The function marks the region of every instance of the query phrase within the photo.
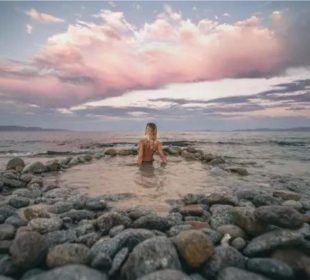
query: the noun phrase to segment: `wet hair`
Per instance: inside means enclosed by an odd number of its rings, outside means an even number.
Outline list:
[[[148,123],[147,124],[145,128],[145,138],[148,140],[153,140],[155,143],[157,139],[157,127],[155,123],[150,122]],[[156,148],[154,147],[154,143],[151,143],[151,144],[152,149]],[[151,130],[150,134],[148,130],[149,129]]]

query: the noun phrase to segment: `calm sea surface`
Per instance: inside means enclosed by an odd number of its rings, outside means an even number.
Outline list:
[[[133,194],[134,198],[119,202],[120,205],[146,205],[164,212],[168,206],[168,202],[190,192],[205,193],[216,190],[263,189],[269,190],[278,189],[288,189],[300,192],[310,197],[310,133],[292,132],[162,132],[159,137],[163,141],[176,141],[180,140],[193,141],[193,146],[210,153],[223,156],[226,161],[225,166],[244,167],[249,171],[249,176],[243,177],[231,174],[218,167],[214,167],[195,161],[188,161],[178,157],[168,157],[169,162],[166,167],[161,167],[157,157],[154,169],[146,173],[140,171],[134,164],[136,158],[131,156],[126,157],[104,158],[76,166],[47,179],[64,187],[69,186],[92,195],[122,193],[128,192]],[[123,142],[118,146],[134,146],[142,135],[137,133],[86,132],[0,132],[0,169],[3,169],[8,159],[14,156],[21,156],[27,163],[36,160],[46,161],[52,158],[46,155],[46,151],[74,152],[99,151],[104,148],[94,148],[93,144],[100,143]],[[59,154],[56,158],[62,158]]]

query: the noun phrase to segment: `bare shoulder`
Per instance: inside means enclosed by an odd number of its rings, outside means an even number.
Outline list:
[[[139,140],[139,145],[143,145],[145,141],[144,140],[146,139],[143,138]]]

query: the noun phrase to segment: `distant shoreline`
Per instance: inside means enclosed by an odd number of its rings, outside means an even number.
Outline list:
[[[184,132],[195,132],[193,131],[202,132],[275,132],[273,131],[282,132],[286,132],[290,131],[295,132],[310,132],[310,127],[291,127],[289,128],[262,128],[246,129],[242,129],[220,130],[206,129],[194,130],[190,130],[184,129]],[[42,132],[52,131],[73,132],[83,132],[83,130],[74,130],[55,128],[49,128],[35,127],[29,126],[31,127],[23,126],[0,126],[0,132],[26,132],[30,131],[37,132],[43,131]],[[93,130],[91,131],[87,131],[90,132],[108,132],[105,130]],[[108,131],[111,132],[113,131]],[[183,131],[178,131],[181,132]]]

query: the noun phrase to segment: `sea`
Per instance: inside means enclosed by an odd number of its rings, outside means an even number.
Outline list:
[[[135,206],[139,205],[152,208],[163,214],[178,199],[188,193],[210,193],[216,191],[223,191],[234,192],[245,189],[266,191],[271,193],[277,189],[292,190],[300,193],[304,196],[310,198],[310,132],[282,131],[227,131],[223,132],[205,131],[186,131],[182,132],[166,131],[160,133],[159,138],[163,143],[187,143],[191,146],[224,158],[226,162],[223,166],[214,166],[195,160],[187,160],[179,156],[168,156],[168,164],[164,166],[160,165],[160,160],[156,155],[154,167],[149,173],[142,172],[135,164],[136,160],[135,156],[128,156],[106,157],[83,164],[77,165],[56,174],[44,175],[47,183],[57,184],[61,187],[69,187],[91,196],[107,194],[131,194],[127,198],[114,203],[120,207]],[[46,131],[28,132],[0,132],[0,170],[4,169],[8,160],[13,157],[21,157],[27,163],[39,160],[45,162],[54,158],[59,159],[72,155],[102,151],[112,142],[115,147],[134,148],[143,134],[136,132],[89,132],[67,131]],[[249,176],[242,176],[225,171],[230,167],[241,167],[247,169]]]

